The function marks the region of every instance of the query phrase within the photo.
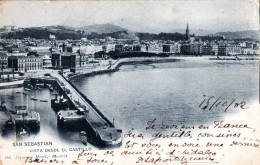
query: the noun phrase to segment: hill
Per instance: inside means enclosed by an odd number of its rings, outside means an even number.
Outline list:
[[[75,30],[79,30],[84,31],[85,34],[96,33],[100,34],[105,33],[112,33],[122,31],[128,31],[128,30],[119,26],[111,24],[93,24],[95,25],[90,25],[82,27],[74,28]]]
[[[49,26],[45,27],[40,27],[24,28],[20,29],[10,32],[2,33],[1,36],[2,38],[13,39],[20,39],[27,38],[44,39],[48,39],[50,34],[52,34],[56,36],[57,38],[62,40],[65,39],[79,39],[82,37],[81,34],[76,31],[72,30],[69,28],[62,26]]]
[[[213,36],[223,36],[227,39],[250,39],[259,40],[259,32],[256,30],[248,30],[246,31],[229,32],[219,32],[212,35]]]

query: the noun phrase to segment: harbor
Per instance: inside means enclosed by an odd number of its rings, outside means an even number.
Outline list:
[[[27,79],[25,86],[32,85],[34,88],[38,84],[44,84],[45,87],[48,84],[53,86],[56,90],[55,97],[51,101],[51,106],[57,113],[57,122],[58,126],[62,127],[62,129],[77,129],[81,132],[82,131],[86,132],[86,137],[91,143],[95,143],[97,145],[115,145],[121,143],[121,130],[115,128],[113,123],[106,118],[101,112],[100,110],[96,108],[90,100],[84,95],[72,84],[68,81],[60,74],[54,78],[48,78],[44,77],[32,78]]]

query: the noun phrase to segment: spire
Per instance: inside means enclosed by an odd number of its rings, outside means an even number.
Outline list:
[[[186,32],[185,39],[188,40],[190,39],[189,31],[189,27],[187,22]]]

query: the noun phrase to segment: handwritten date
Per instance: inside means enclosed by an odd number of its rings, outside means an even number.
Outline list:
[[[222,96],[221,96],[216,99],[215,98],[214,96],[210,96],[208,99],[206,98],[200,103],[199,107],[204,110],[208,109],[209,110],[213,110],[214,108],[221,107],[226,108],[224,109],[225,113],[230,107],[244,109],[246,109],[250,107],[246,107],[246,103],[245,101],[237,102],[236,103],[236,99],[231,100],[233,101],[228,101],[223,99]],[[205,95],[204,96],[205,98]]]

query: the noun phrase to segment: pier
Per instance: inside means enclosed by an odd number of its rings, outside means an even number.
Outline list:
[[[113,145],[120,144],[122,140],[122,131],[115,128],[114,124],[107,118],[105,116],[94,104],[69,81],[61,74],[55,74],[55,77],[49,76],[51,77],[34,77],[26,79],[26,83],[35,86],[35,84],[45,84],[43,85],[51,84],[58,91],[57,95],[61,95],[62,99],[58,100],[56,95],[56,99],[52,99],[52,104],[54,104],[54,110],[56,105],[57,115],[57,122],[60,127],[66,128],[70,128],[74,125],[75,127],[79,129],[86,134],[88,140],[92,143],[99,145]],[[61,106],[57,105],[61,104]]]

